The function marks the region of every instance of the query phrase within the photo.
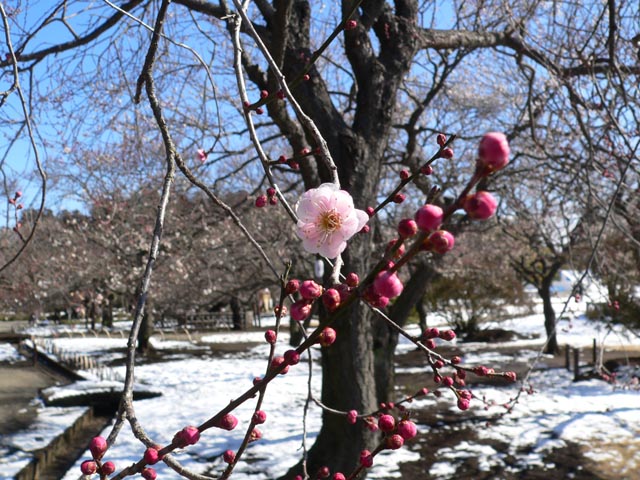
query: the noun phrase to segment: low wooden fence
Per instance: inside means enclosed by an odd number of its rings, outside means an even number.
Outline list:
[[[565,345],[565,368],[569,371],[573,370],[574,376],[574,382],[585,378],[585,368],[590,369],[588,373],[590,374],[594,374],[598,364],[598,351],[596,339],[593,339],[593,343],[591,349],[582,349],[587,351],[591,350],[591,363],[587,363],[582,365],[580,364],[581,356],[581,349],[578,347],[572,347],[569,345]]]

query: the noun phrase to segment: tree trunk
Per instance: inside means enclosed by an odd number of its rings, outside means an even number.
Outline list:
[[[421,333],[424,333],[428,327],[427,318],[427,312],[424,303],[424,296],[416,304],[416,309],[419,316],[419,324]]]
[[[544,321],[547,338],[548,341],[545,349],[545,353],[552,354],[554,355],[559,353],[559,349],[556,336],[556,315],[551,300],[551,281],[545,281],[539,290],[539,294],[543,301]]]
[[[107,302],[103,309],[102,314],[102,324],[103,328],[113,328],[113,300],[110,295],[107,299]]]
[[[141,323],[138,338],[138,345],[137,349],[139,353],[144,354],[148,351],[149,347],[149,339],[153,333],[154,323],[152,309],[149,301],[147,300],[144,311],[143,315],[143,319]]]
[[[234,330],[243,330],[243,323],[241,313],[241,307],[239,299],[233,296],[230,302],[230,307],[232,311],[232,321]]]
[[[343,411],[356,410],[360,413],[376,410],[376,380],[374,376],[373,331],[372,324],[373,316],[369,308],[360,302],[356,303],[336,319],[332,326],[337,332],[336,342],[329,347],[322,349],[322,402],[329,407]],[[328,466],[332,472],[343,472],[346,476],[359,465],[360,452],[365,449],[371,450],[375,447],[378,436],[372,433],[359,421],[354,425],[349,424],[344,416],[326,412],[322,416],[322,427],[314,444],[308,453],[307,466],[310,477],[314,479],[320,466]],[[345,262],[345,272],[353,271],[362,272],[368,270],[371,254],[370,237],[366,235],[353,237],[348,251],[343,255]],[[289,480],[302,473],[302,465],[300,462],[281,478]]]

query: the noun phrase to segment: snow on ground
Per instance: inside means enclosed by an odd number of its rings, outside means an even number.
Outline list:
[[[530,381],[536,392],[532,394],[524,394],[511,413],[487,427],[476,428],[477,442],[471,441],[460,443],[453,449],[449,447],[438,450],[437,455],[443,459],[432,466],[429,473],[441,479],[455,478],[456,469],[466,458],[473,458],[489,466],[501,461],[506,471],[516,472],[527,465],[542,465],[544,455],[554,448],[565,448],[571,443],[580,445],[584,456],[598,462],[605,462],[609,468],[626,473],[637,472],[640,467],[640,457],[622,458],[616,450],[611,449],[611,444],[636,440],[640,437],[640,391],[615,389],[601,380],[591,380],[574,383],[572,374],[562,368],[533,372]],[[480,398],[484,396],[498,405],[504,404],[517,393],[517,387],[498,389],[494,387],[473,388],[474,395]],[[489,417],[505,408],[497,405],[486,410],[479,399],[472,401],[472,408],[464,415],[468,417]],[[517,458],[517,463],[514,467],[504,462],[505,452],[497,455],[494,449],[485,443],[490,440],[500,442],[506,446],[508,454]],[[623,474],[618,478],[637,478]]]
[[[213,359],[193,358],[136,367],[136,377],[142,381],[165,391],[162,397],[135,402],[136,416],[152,438],[163,444],[170,442],[173,434],[185,426],[200,424],[251,385],[253,378],[264,373],[268,346],[262,345],[251,350],[249,357],[239,358],[233,355]],[[302,424],[303,409],[305,404],[308,369],[306,362],[301,362],[285,375],[279,377],[269,385],[262,409],[267,413],[267,421],[260,429],[263,433],[263,438],[249,446],[247,456],[250,461],[239,463],[233,478],[242,479],[271,479],[283,473],[301,458]],[[238,448],[253,409],[254,401],[246,403],[236,411],[240,422],[233,432],[225,432],[214,429],[206,432],[198,444],[177,455],[178,460],[194,471],[203,473],[210,469],[218,473],[225,469],[220,456],[225,450]],[[119,466],[125,466],[139,459],[145,449],[125,427],[107,456]],[[381,458],[379,467],[374,470],[371,478],[400,478],[397,460],[415,460],[418,456],[406,450],[401,455],[393,454],[391,463]],[[312,403],[307,421],[307,445],[311,446],[320,427],[320,410]],[[320,370],[317,360],[313,365],[312,388],[316,397],[320,395]],[[161,463],[157,468],[162,479],[176,479],[181,477]],[[76,479],[79,471],[80,459],[64,478]],[[109,434],[107,428],[102,435]]]
[[[33,452],[46,446],[56,437],[62,433],[67,427],[71,425],[86,411],[86,407],[70,407],[66,408],[50,407],[40,407],[38,411],[37,419],[28,429],[12,434],[0,436],[0,478],[12,478],[33,459]]]
[[[0,362],[14,363],[24,359],[18,352],[12,344],[0,342]]]

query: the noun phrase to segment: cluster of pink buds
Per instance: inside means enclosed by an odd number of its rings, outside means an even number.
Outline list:
[[[80,468],[83,475],[89,476],[97,473],[102,476],[107,476],[112,474],[115,470],[115,465],[112,461],[102,462],[103,457],[108,448],[106,440],[100,436],[96,436],[91,440],[89,449],[94,460],[89,460],[83,461]]]
[[[291,169],[295,170],[299,170],[299,161],[311,155],[320,153],[320,149],[316,149],[313,153],[309,148],[304,148],[299,151],[299,153],[293,157],[289,158],[284,155],[280,156],[277,161],[278,164],[284,164],[288,165]]]
[[[22,196],[22,192],[20,191],[16,191],[14,196],[13,198],[9,198],[9,204],[14,205],[17,210],[19,210],[23,208],[23,204],[18,202],[18,201]]]
[[[274,187],[269,187],[266,191],[266,195],[260,195],[256,198],[255,203],[256,208],[262,208],[268,204],[273,205],[277,205],[277,200],[276,191]]]
[[[291,294],[298,292],[302,298],[294,302],[291,306],[291,317],[297,321],[302,321],[308,318],[311,313],[314,302],[319,299],[328,312],[333,312],[338,309],[343,302],[349,297],[352,291],[358,284],[359,280],[356,274],[353,273],[348,275],[344,283],[326,289],[312,280],[306,280],[301,283],[297,280],[290,280],[285,288],[286,293]]]

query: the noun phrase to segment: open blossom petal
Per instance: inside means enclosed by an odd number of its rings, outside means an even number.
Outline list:
[[[334,184],[322,184],[318,188],[309,190],[303,194],[296,207],[296,212],[299,219],[297,227],[297,234],[302,239],[305,250],[311,253],[318,253],[330,258],[335,258],[346,248],[347,242],[352,236],[363,228],[369,218],[366,212],[354,208],[352,197],[346,191],[338,189]]]

